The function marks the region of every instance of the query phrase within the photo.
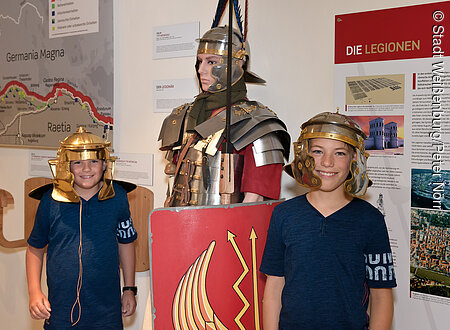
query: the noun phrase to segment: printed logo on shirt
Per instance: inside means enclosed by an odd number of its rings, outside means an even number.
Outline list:
[[[133,223],[131,217],[124,221],[120,222],[119,222],[117,230],[117,236],[119,236],[121,238],[126,239],[132,237],[136,234],[136,230],[134,228]]]
[[[368,280],[379,281],[391,281],[395,279],[394,267],[393,264],[392,253],[383,253],[381,254],[364,254],[366,267],[366,277]]]

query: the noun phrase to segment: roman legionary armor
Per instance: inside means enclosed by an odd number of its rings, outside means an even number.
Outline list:
[[[227,10],[231,15],[236,12],[236,19],[241,31],[229,31],[233,50],[229,51],[227,27],[217,27],[218,22],[225,7],[226,0],[220,0],[211,30],[207,31],[200,40],[196,67],[202,91],[193,102],[176,108],[164,121],[159,138],[169,163],[164,172],[174,178],[169,188],[166,206],[208,205],[155,210],[151,216],[153,286],[158,288],[152,296],[152,302],[157,310],[153,328],[170,328],[181,330],[192,328],[205,329],[259,329],[262,322],[260,315],[263,283],[257,272],[272,209],[277,201],[227,206],[218,204],[232,202],[241,202],[240,192],[248,193],[244,201],[261,200],[260,195],[273,200],[279,197],[283,158],[288,156],[290,138],[283,123],[270,109],[258,102],[247,100],[246,82],[265,83],[262,79],[248,71],[249,58],[244,35],[240,22],[237,0],[233,1],[236,10]],[[234,161],[234,174],[220,162]],[[176,260],[177,267],[167,267],[169,256]],[[226,176],[234,177],[234,194],[232,185]],[[221,173],[226,180],[219,183]],[[226,138],[226,145],[220,144]],[[231,101],[226,99],[231,93]]]
[[[219,188],[220,160],[221,153],[218,147],[225,123],[225,111],[222,111],[200,124],[195,126],[193,131],[185,131],[193,103],[183,105],[173,111],[164,121],[159,138],[162,142],[161,150],[167,150],[166,159],[170,161],[165,171],[167,175],[174,175],[173,187],[169,194],[166,206],[193,205],[216,205],[220,204]],[[251,146],[256,167],[272,164],[283,164],[283,157],[288,158],[290,138],[282,121],[278,119],[275,113],[268,108],[258,102],[244,100],[232,105],[231,128],[231,140],[237,153],[246,148]],[[235,166],[235,193],[231,201],[237,202],[241,200],[239,183],[242,172],[244,157],[238,157]],[[278,181],[273,185],[280,185]]]
[[[198,54],[210,54],[219,56],[220,60],[212,68],[210,74],[215,80],[206,91],[198,95],[193,103],[183,105],[177,108],[164,120],[159,138],[162,143],[161,150],[167,151],[166,159],[170,161],[164,172],[174,177],[173,188],[169,188],[166,206],[201,205],[220,205],[219,184],[221,155],[220,146],[223,141],[222,134],[225,127],[226,85],[226,71],[228,36],[228,27],[220,26],[207,31],[199,41]],[[249,56],[241,33],[234,29],[231,37],[233,45],[232,63],[230,139],[237,154],[250,154],[244,149],[252,148],[255,167],[284,163],[283,157],[288,158],[290,139],[284,124],[270,109],[258,102],[248,100],[245,82],[264,83],[265,81],[249,71]],[[237,157],[234,168],[235,188],[230,201],[237,202],[242,200],[240,193],[240,183],[246,157]],[[280,182],[273,182],[273,185],[280,186]],[[198,73],[199,62],[197,60],[196,67]],[[271,198],[279,198],[272,196],[264,196]]]
[[[165,206],[199,205],[213,205],[220,204],[219,187],[222,133],[225,127],[226,85],[226,71],[228,36],[228,27],[220,26],[207,31],[199,41],[198,54],[210,54],[220,56],[220,61],[211,68],[211,76],[216,80],[207,90],[197,96],[193,103],[183,105],[177,108],[164,120],[159,137],[162,143],[161,150],[167,151],[166,158],[169,162],[164,172],[174,178],[173,187],[168,189],[168,197]],[[240,190],[241,177],[245,159],[249,155],[245,148],[252,148],[255,167],[277,164],[283,164],[283,157],[288,159],[290,139],[284,124],[270,109],[258,102],[248,100],[245,82],[264,83],[265,81],[249,71],[249,57],[246,44],[240,32],[234,29],[231,37],[233,45],[232,63],[230,139],[237,154],[246,154],[246,157],[237,157],[234,166],[235,189],[230,201],[235,202],[241,201]],[[280,182],[272,182],[279,187]],[[198,71],[198,60],[195,67]],[[272,196],[264,196],[271,198],[279,198]],[[260,180],[268,180],[264,177]]]

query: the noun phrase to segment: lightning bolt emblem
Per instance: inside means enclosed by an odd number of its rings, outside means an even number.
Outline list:
[[[227,239],[231,244],[237,256],[240,261],[243,268],[243,271],[232,287],[235,291],[241,300],[245,304],[241,310],[235,318],[235,323],[238,325],[239,329],[244,330],[245,328],[240,320],[247,310],[249,308],[250,304],[243,293],[239,288],[239,285],[243,280],[249,271],[249,269],[245,261],[243,256],[236,243],[234,238],[237,236],[230,231],[228,231]]]

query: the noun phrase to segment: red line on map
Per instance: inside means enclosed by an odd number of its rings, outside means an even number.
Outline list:
[[[33,96],[42,101],[48,101],[52,97],[56,96],[57,89],[65,89],[73,94],[73,96],[79,98],[83,102],[87,102],[90,106],[94,115],[94,117],[106,123],[113,124],[113,118],[111,117],[104,116],[98,113],[97,109],[94,104],[91,98],[74,89],[74,88],[66,83],[55,83],[51,92],[50,92],[45,96],[36,93],[28,90],[28,89],[23,83],[16,81],[9,81],[5,86],[0,92],[0,95],[6,93],[7,89],[11,87],[16,85],[25,90],[27,95]]]

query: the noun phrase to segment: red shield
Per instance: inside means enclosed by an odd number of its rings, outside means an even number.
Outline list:
[[[262,329],[262,299],[265,276],[258,271],[266,239],[267,231],[273,207],[280,202],[265,202],[251,205],[241,204],[221,206],[172,208],[155,210],[151,215],[151,238],[152,296],[155,312],[154,329]]]

